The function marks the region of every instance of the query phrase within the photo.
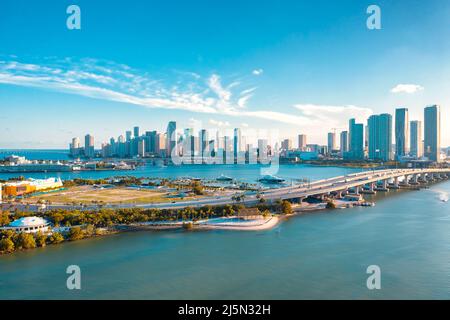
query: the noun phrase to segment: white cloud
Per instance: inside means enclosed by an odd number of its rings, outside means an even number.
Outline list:
[[[250,94],[248,95],[246,95],[238,99],[237,105],[241,108],[245,108],[247,104],[248,100],[253,96]]]
[[[262,75],[264,71],[263,69],[259,68],[260,69],[256,69],[252,71],[252,74],[256,76]]]
[[[220,121],[212,119],[211,120],[210,118],[209,123],[217,127],[229,127],[230,125],[231,124],[227,121]]]
[[[175,83],[162,79],[155,79],[150,75],[123,65],[110,62],[104,62],[91,59],[84,59],[78,62],[71,59],[49,61],[46,65],[28,64],[23,64],[14,61],[10,62],[0,61],[0,83],[45,89],[99,99],[141,106],[149,108],[175,109],[198,113],[203,113],[221,115],[232,117],[242,117],[275,121],[296,126],[307,127],[314,125],[332,127],[341,127],[352,117],[363,120],[372,113],[370,109],[351,106],[328,106],[308,104],[299,104],[294,106],[294,111],[287,113],[259,108],[246,109],[249,100],[255,93],[255,88],[242,89],[238,80],[228,84],[222,84],[221,77],[217,74],[211,75],[206,83],[187,73],[187,78],[181,79]],[[225,127],[230,125],[228,121],[218,121],[211,119],[209,123],[218,127]]]
[[[302,116],[308,119],[309,124],[318,125],[322,128],[326,127],[329,128],[334,128],[347,127],[349,118],[355,118],[357,122],[365,122],[369,116],[373,114],[373,111],[369,108],[350,105],[342,105],[340,106],[330,105],[300,104],[298,104],[293,107],[300,111]]]
[[[392,88],[391,91],[393,93],[403,93],[412,94],[419,91],[423,91],[424,89],[425,88],[421,86],[416,84],[399,84]]]
[[[251,87],[253,88],[246,89],[242,91],[241,91],[240,95],[242,96],[253,93],[257,88],[258,87]]]
[[[219,98],[224,101],[229,101],[231,97],[231,92],[223,88],[221,82],[220,78],[217,74],[213,74],[209,79],[209,86],[214,93],[216,93]]]

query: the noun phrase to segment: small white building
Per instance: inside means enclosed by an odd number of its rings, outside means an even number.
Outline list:
[[[44,233],[49,231],[50,223],[46,220],[42,218],[33,216],[31,217],[23,217],[12,222],[8,225],[1,229],[8,230],[12,230],[16,232],[33,233],[42,232]]]

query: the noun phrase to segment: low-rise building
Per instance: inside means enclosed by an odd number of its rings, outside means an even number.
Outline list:
[[[42,218],[33,216],[31,217],[23,217],[12,222],[5,227],[0,228],[6,230],[12,230],[16,232],[33,233],[42,232],[44,233],[49,231],[50,223],[46,220]]]
[[[56,189],[63,187],[63,184],[60,178],[49,178],[47,179],[32,179],[21,181],[8,182],[3,185],[3,196],[7,197],[9,196],[14,197],[32,193],[35,192]]]

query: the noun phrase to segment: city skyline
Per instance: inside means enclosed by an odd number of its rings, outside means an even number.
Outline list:
[[[441,162],[448,154],[448,147],[441,147],[441,115],[440,106],[432,105],[424,108],[424,133],[422,133],[422,120],[409,120],[407,108],[395,108],[395,117],[388,113],[369,116],[366,127],[352,118],[348,120],[348,130],[339,131],[339,147],[337,143],[337,128],[333,128],[333,132],[327,132],[327,145],[307,144],[307,134],[299,134],[297,147],[293,145],[292,140],[269,131],[258,132],[239,128],[212,131],[202,128],[180,128],[175,121],[170,121],[165,132],[160,132],[156,130],[141,132],[139,126],[134,126],[133,130],[109,139],[109,143],[102,142],[99,152],[95,153],[93,136],[86,134],[84,147],[80,144],[80,137],[73,137],[69,146],[70,156],[92,158],[99,156],[104,158],[117,157],[154,157],[167,158],[178,163],[186,162],[199,163],[219,163],[251,163],[252,160],[259,161],[281,156],[284,159],[316,159],[320,157],[357,161],[366,159],[385,162],[396,161],[401,162],[415,160],[429,160],[433,162]]]
[[[217,3],[221,15],[201,19],[194,26],[186,21],[213,7],[202,1],[185,6],[188,18],[172,11],[169,5],[158,1],[151,5],[131,1],[126,10],[133,18],[133,22],[125,17],[119,24],[109,25],[102,16],[101,5],[80,1],[83,20],[82,30],[72,31],[65,29],[65,4],[51,5],[44,1],[38,4],[23,2],[23,6],[12,5],[7,1],[0,20],[0,37],[2,44],[0,55],[0,148],[66,148],[67,140],[88,131],[100,141],[106,141],[117,132],[138,126],[161,131],[170,119],[185,128],[193,123],[204,128],[272,128],[280,130],[280,135],[296,141],[299,133],[307,132],[310,143],[326,144],[327,138],[321,131],[345,130],[349,118],[355,117],[357,123],[365,123],[369,115],[385,113],[400,106],[408,108],[410,120],[423,120],[423,106],[437,104],[441,106],[442,128],[442,146],[450,145],[448,124],[450,99],[448,74],[450,67],[445,58],[449,53],[448,33],[444,22],[448,16],[448,2],[433,1],[426,4],[427,12],[422,14],[425,5],[418,1],[407,11],[401,3],[379,2],[383,15],[383,29],[373,31],[366,28],[368,2],[352,1],[321,6],[290,2],[275,7],[263,1],[258,3],[258,14],[253,13],[251,3],[237,6]],[[110,4],[111,16],[121,16],[123,7]],[[420,18],[420,26],[407,22]],[[212,30],[218,35],[212,38],[206,30]],[[166,27],[163,36],[160,31],[162,26]]]

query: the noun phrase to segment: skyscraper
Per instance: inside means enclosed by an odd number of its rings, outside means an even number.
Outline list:
[[[258,139],[258,159],[261,163],[262,162],[268,159],[268,143],[267,139]]]
[[[364,160],[364,125],[356,123],[355,119],[349,119],[349,133],[348,137],[349,141],[349,151],[343,156],[347,159],[352,160]]]
[[[353,118],[349,120],[349,129],[348,133],[349,132],[348,136],[349,140],[349,151],[352,151],[352,134],[354,127],[355,123],[356,125],[356,120]]]
[[[147,140],[143,139],[139,139],[138,142],[138,155],[141,157],[145,157],[145,141]]]
[[[116,142],[114,137],[111,137],[110,139],[110,143],[109,156],[113,156],[117,154],[117,149]]]
[[[161,133],[157,133],[155,143],[155,153],[156,153],[162,157],[164,157],[166,154],[167,149],[166,148],[166,141],[167,139],[165,134]]]
[[[328,149],[328,153],[331,154],[332,152],[332,151],[336,149],[336,134],[333,132],[329,132],[327,136],[328,144],[327,143]]]
[[[88,133],[85,137],[85,156],[89,158],[95,157],[94,156],[94,137],[89,134]]]
[[[223,148],[223,142],[220,136],[220,132],[218,129],[216,132],[216,140],[215,147],[216,149]]]
[[[126,142],[130,142],[132,137],[132,132],[130,131],[126,131]]]
[[[118,151],[117,149],[118,156],[122,158],[125,157],[126,153],[126,146],[125,137],[122,135],[120,135],[117,140],[118,142]]]
[[[408,108],[397,108],[395,114],[395,141],[396,155],[395,157],[397,160],[409,153],[409,125]]]
[[[78,137],[76,137],[72,139],[72,146],[73,148],[77,148],[77,149],[81,147],[80,140]]]
[[[425,108],[424,111],[424,154],[428,159],[436,162],[440,162],[440,107],[437,105],[433,105]]]
[[[170,121],[168,124],[166,135],[166,141],[167,157],[171,158],[173,150],[175,149],[177,144],[176,123],[175,121]]]
[[[153,153],[157,152],[155,151],[156,139],[157,131],[153,130],[155,131],[146,131],[145,136],[145,148],[146,152]]]
[[[81,152],[82,148],[81,147],[80,139],[78,137],[74,137],[72,140],[72,142],[69,147],[70,151],[70,154],[74,157],[79,156]]]
[[[233,140],[234,147],[233,145],[234,151],[234,157],[236,164],[237,162],[238,156],[240,151],[242,150],[242,145],[241,147],[242,142],[241,131],[239,128],[235,128],[234,131],[234,142]]]
[[[209,156],[209,139],[207,130],[203,129],[201,129],[199,134],[200,144],[200,154],[202,159]]]
[[[369,159],[374,160],[388,161],[392,160],[392,116],[389,114],[381,114],[379,115],[374,115],[370,116],[368,120],[369,140]]]
[[[136,138],[140,136],[139,130],[140,131],[138,126],[135,126],[134,129],[134,138]]]
[[[418,158],[422,157],[423,153],[422,131],[422,122],[420,121],[411,121],[410,124],[410,155],[416,158]]]
[[[281,148],[283,151],[287,151],[292,149],[292,143],[291,139],[284,139],[281,144]]]
[[[342,131],[340,135],[340,150],[342,156],[345,152],[348,152],[348,131]]]
[[[307,136],[304,134],[299,134],[298,137],[298,149],[300,150],[304,150],[306,148],[307,144]]]
[[[234,163],[233,159],[232,146],[233,145],[231,140],[229,136],[224,136],[223,139],[223,147],[224,153],[223,157],[224,163],[226,163],[230,164]]]

